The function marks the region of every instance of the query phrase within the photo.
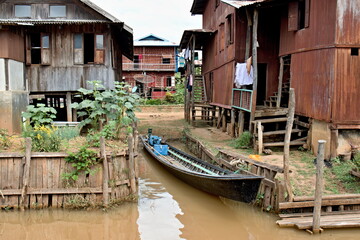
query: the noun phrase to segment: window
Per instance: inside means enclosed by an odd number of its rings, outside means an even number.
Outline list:
[[[50,15],[48,16],[52,17],[56,17],[54,18],[61,17],[66,17],[66,6],[64,5],[53,5],[51,6],[50,7]]]
[[[309,14],[310,8],[310,0],[299,0],[297,1],[289,2],[288,9],[288,30],[291,31],[295,31],[309,27],[309,23],[310,13]]]
[[[31,5],[15,5],[15,17],[24,18],[30,18],[31,16]]]
[[[225,46],[225,36],[224,23],[221,23],[219,26],[219,34],[220,32],[219,39],[219,50],[220,52],[224,50]]]
[[[167,76],[166,79],[166,85],[167,87],[171,87],[172,85],[172,77],[171,76]]]
[[[234,39],[233,34],[234,36],[233,31],[234,33],[233,28],[233,16],[234,15],[230,14],[226,17],[226,30],[227,28],[226,37],[226,41],[227,45],[228,45],[232,44],[234,40],[233,41],[233,37]]]
[[[162,64],[170,64],[171,60],[171,58],[169,57],[163,57],[162,60]]]
[[[51,54],[50,35],[46,33],[31,33],[27,38],[26,64],[35,64],[50,65],[51,61]]]
[[[139,55],[134,55],[134,60],[133,58],[134,65],[134,69],[138,69],[139,67],[140,60]]]
[[[75,34],[73,39],[74,43],[74,64],[84,64],[84,59],[83,38],[83,34],[79,33]]]
[[[105,60],[104,35],[100,34],[96,34],[96,35],[87,33],[83,35],[83,41],[79,40],[78,39],[78,44],[74,38],[74,44],[76,44],[80,45],[80,41],[83,45],[83,49],[84,63],[87,64],[93,64],[91,63],[100,64],[104,64]],[[75,37],[76,39],[76,34]]]
[[[351,48],[351,56],[359,56],[359,48]]]

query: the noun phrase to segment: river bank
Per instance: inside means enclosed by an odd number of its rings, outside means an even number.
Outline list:
[[[245,155],[255,154],[252,149],[235,149],[233,145],[234,139],[230,137],[227,133],[223,132],[215,127],[208,127],[196,128],[189,125],[184,119],[183,107],[178,105],[174,106],[164,105],[160,106],[143,106],[141,112],[135,113],[139,119],[139,130],[142,134],[146,133],[148,128],[152,128],[154,134],[160,135],[165,139],[181,139],[185,130],[193,137],[204,144],[215,156],[221,149],[230,150]],[[315,178],[316,169],[314,163],[315,156],[309,151],[303,151],[303,149],[298,149],[292,148],[290,154],[291,185],[295,196],[310,196],[314,194]],[[346,162],[342,162],[340,159],[336,159],[325,168],[325,185],[324,194],[335,194],[360,193],[360,182],[355,178],[348,175],[351,165]],[[282,167],[283,163],[283,154],[282,149],[273,149],[272,155],[261,155],[259,161]],[[281,180],[282,176],[280,175],[277,177]]]

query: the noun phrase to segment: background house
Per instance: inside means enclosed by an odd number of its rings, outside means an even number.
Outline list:
[[[190,13],[203,15],[203,32],[200,36],[197,30],[191,33],[194,39],[193,50],[203,49],[203,79],[207,94],[211,100],[209,104],[217,109],[218,120],[225,130],[234,135],[248,129],[254,133],[255,145],[257,140],[256,123],[261,122],[268,137],[274,138],[263,146],[283,146],[284,119],[286,119],[289,88],[294,88],[296,100],[296,115],[291,145],[312,147],[316,153],[317,139],[327,139],[326,157],[330,158],[351,150],[351,145],[359,144],[360,117],[359,105],[360,101],[358,94],[360,90],[360,61],[359,52],[360,42],[358,29],[360,24],[359,11],[360,5],[359,1],[343,0],[264,0],[242,1],[212,0],[194,0]],[[234,88],[235,67],[237,63],[243,63],[252,55],[254,72],[253,84],[239,88]],[[185,32],[180,44],[182,49],[192,44],[189,37],[189,32]],[[205,32],[208,37],[204,38]],[[304,135],[308,131],[308,136]]]
[[[149,97],[155,99],[164,97],[167,90],[173,91],[175,87],[175,74],[178,70],[178,60],[177,53],[178,44],[169,41],[151,34],[149,35],[134,41],[134,57],[133,61],[123,58],[123,79],[133,86],[138,86],[139,91],[143,97]]]
[[[12,132],[21,132],[21,112],[26,110],[28,104],[44,103],[48,106],[53,107],[58,111],[56,121],[76,121],[76,112],[69,107],[74,98],[74,94],[78,88],[89,88],[87,81],[99,80],[108,88],[113,88],[114,82],[122,79],[122,55],[132,59],[133,55],[133,40],[132,29],[122,22],[98,7],[91,2],[86,0],[30,1],[32,0],[13,1],[1,0],[0,6],[0,127],[5,128]]]

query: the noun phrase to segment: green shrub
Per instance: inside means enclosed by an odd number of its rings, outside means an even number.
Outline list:
[[[50,125],[55,117],[56,119],[56,115],[57,111],[54,108],[50,107],[46,107],[45,104],[37,104],[36,107],[32,105],[27,106],[27,111],[22,114],[22,115],[25,119],[29,120],[31,125],[34,126],[39,126]]]
[[[52,126],[46,126],[42,125],[40,126],[36,126],[32,128],[32,127],[28,126],[26,130],[23,132],[23,136],[26,137],[30,137],[32,141],[32,151],[39,152],[56,152],[60,150],[61,140],[61,138],[56,134],[57,128]]]
[[[354,156],[353,161],[355,165],[359,170],[360,168],[360,151],[357,151]]]
[[[66,126],[64,127],[58,127],[56,131],[56,134],[63,140],[69,140],[79,136],[80,135],[80,131],[78,127],[72,127]]]
[[[234,147],[238,149],[239,148],[245,148],[250,147],[252,136],[250,132],[246,131],[244,132],[243,133],[243,134],[236,139],[235,139],[234,143]]]
[[[66,162],[71,163],[71,166],[75,169],[71,172],[64,173],[62,177],[67,180],[72,180],[76,181],[77,180],[80,173],[88,174],[92,174],[97,170],[92,170],[91,168],[96,164],[99,162],[99,157],[98,159],[97,154],[95,151],[87,149],[86,146],[84,146],[80,148],[80,150],[76,153],[70,153],[68,157],[64,158]]]
[[[145,102],[146,105],[163,105],[163,101],[160,99],[147,99]]]
[[[8,134],[7,130],[5,129],[0,129],[0,149],[7,149],[9,148],[11,144],[10,137]]]

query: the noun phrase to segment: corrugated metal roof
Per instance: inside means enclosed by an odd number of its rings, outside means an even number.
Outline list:
[[[36,19],[0,19],[0,24],[7,25],[35,25],[54,24],[77,24],[96,23],[109,23],[109,21],[105,20],[90,20],[92,19],[86,20],[71,20],[63,19],[59,20],[53,19],[40,19],[42,20]]]
[[[163,38],[157,36],[153,34],[150,34],[146,36],[138,39],[134,41],[134,46],[172,46],[174,47],[179,45],[175,43]]]
[[[181,49],[185,49],[187,46],[192,36],[194,35],[196,39],[195,46],[196,44],[195,49],[197,50],[201,50],[204,43],[214,32],[213,30],[203,29],[194,29],[192,30],[185,30],[182,36],[182,38],[180,42],[180,47]]]
[[[267,1],[269,0],[240,0],[236,1],[232,0],[233,1],[229,0],[221,0],[222,2],[230,5],[234,7],[239,9],[239,8],[263,2]]]

